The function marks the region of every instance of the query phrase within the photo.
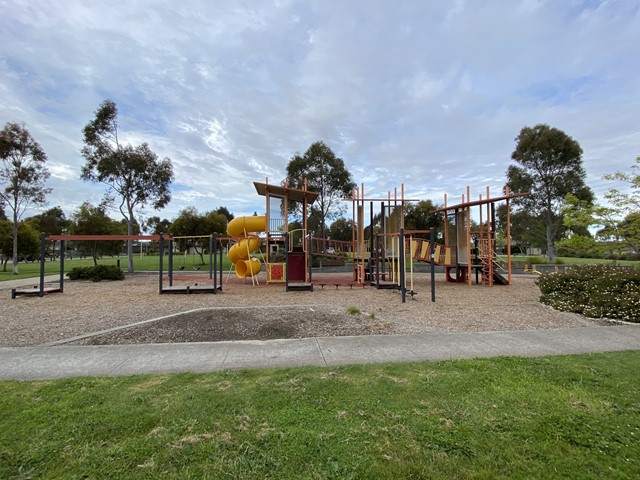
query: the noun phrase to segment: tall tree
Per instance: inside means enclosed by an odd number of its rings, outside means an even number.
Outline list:
[[[84,127],[84,144],[82,154],[86,161],[81,174],[82,180],[105,183],[109,188],[108,194],[119,201],[118,209],[127,223],[127,234],[132,235],[133,225],[138,223],[135,216],[136,210],[149,204],[156,210],[164,207],[171,199],[170,185],[174,177],[172,164],[169,158],[159,159],[146,143],[135,147],[122,144],[119,138],[117,106],[112,100],[105,100],[95,112],[95,118]],[[133,273],[133,256],[132,241],[128,245],[128,271]]]
[[[70,227],[71,233],[75,235],[121,235],[125,233],[125,226],[118,221],[114,220],[107,215],[107,208],[105,204],[95,206],[85,201],[72,215],[72,221]],[[75,246],[81,251],[90,254],[94,261],[94,265],[97,265],[99,255],[119,255],[122,250],[123,245],[123,241],[78,241]]]
[[[560,238],[563,224],[561,210],[566,195],[571,193],[582,201],[593,202],[593,193],[585,183],[586,174],[582,164],[582,150],[579,143],[562,131],[544,124],[539,124],[533,127],[523,127],[516,139],[517,144],[511,158],[517,163],[508,167],[507,174],[507,182],[512,191],[529,192],[529,196],[520,197],[513,200],[513,206],[517,209],[526,210],[532,217],[543,216],[545,224],[547,257],[551,263],[555,256],[554,243]]]
[[[46,201],[46,197],[52,190],[44,185],[51,174],[45,166],[47,157],[44,151],[25,127],[16,123],[7,123],[0,133],[0,158],[2,162],[0,169],[0,202],[10,209],[12,216],[13,252],[13,275],[18,274],[18,237],[19,221],[28,207],[43,205]]]
[[[326,239],[326,228],[327,222],[337,217],[346,211],[347,205],[340,200],[351,195],[355,187],[351,174],[347,169],[343,160],[335,155],[333,151],[320,140],[311,145],[303,155],[295,154],[287,165],[287,184],[293,188],[302,189],[306,178],[307,184],[307,189],[319,193],[318,199],[310,208],[310,217],[316,214],[319,220],[318,228],[319,228],[318,236]],[[300,212],[300,204],[291,205],[290,210]]]

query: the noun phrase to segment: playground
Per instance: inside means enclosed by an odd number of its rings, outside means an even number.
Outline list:
[[[405,204],[416,201],[405,197],[404,186],[383,198],[366,198],[364,183],[352,195],[353,232],[351,242],[315,238],[307,226],[308,210],[318,193],[266,183],[254,182],[257,193],[265,198],[265,214],[234,218],[227,226],[227,236],[207,235],[180,238],[167,234],[134,238],[159,242],[159,272],[129,275],[121,282],[64,281],[63,260],[59,276],[45,286],[43,260],[40,279],[0,293],[2,320],[0,324],[0,346],[24,346],[60,344],[87,345],[138,343],[209,342],[231,340],[262,340],[315,337],[405,334],[437,332],[530,330],[591,326],[599,322],[554,310],[541,304],[535,275],[513,275],[511,265],[509,228],[506,233],[507,249],[506,262],[499,262],[496,253],[496,205],[506,201],[508,219],[510,199],[524,194],[491,196],[489,191],[473,200],[468,186],[459,203],[444,201],[444,226],[438,239],[432,230],[405,229]],[[208,251],[208,269],[187,270],[180,260],[187,252],[176,245],[187,240],[200,243]],[[288,207],[293,202],[301,203],[302,223],[294,227],[289,222]],[[112,240],[115,236],[49,236],[48,240],[70,241],[77,240]],[[345,265],[336,269],[313,266],[338,260]],[[473,226],[471,219],[475,208],[479,221]],[[43,234],[41,250],[44,257],[45,239]],[[118,240],[129,240],[135,237],[119,236]]]
[[[224,285],[222,295],[157,295],[157,276],[148,274],[135,274],[116,282],[67,281],[64,293],[40,297],[22,296],[11,300],[8,288],[0,291],[0,346],[31,346],[71,341],[75,344],[108,343],[150,343],[289,338],[349,335],[388,335],[404,333],[554,329],[598,325],[598,321],[554,310],[537,302],[540,294],[533,275],[515,275],[510,288],[484,288],[480,285],[470,289],[445,280],[445,274],[436,274],[437,302],[431,302],[428,292],[430,273],[416,274],[415,287],[420,293],[402,304],[398,290],[378,290],[373,286],[348,287],[352,272],[326,274],[316,273],[319,282],[323,278],[339,281],[339,289],[330,283],[311,292],[285,292],[280,285],[269,285],[264,282],[255,288],[238,280]],[[128,326],[128,328],[98,335],[101,331]]]

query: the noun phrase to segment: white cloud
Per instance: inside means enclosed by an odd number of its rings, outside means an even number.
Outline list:
[[[478,195],[489,183],[493,193],[501,190],[516,135],[523,126],[546,123],[562,129],[581,143],[589,182],[598,194],[609,186],[600,180],[604,173],[629,168],[640,151],[637,118],[640,100],[636,46],[640,37],[640,8],[634,0],[603,2],[547,2],[541,1],[435,2],[375,0],[367,3],[310,1],[186,2],[5,1],[0,26],[0,122],[23,121],[48,154],[54,191],[50,202],[71,210],[85,200],[99,201],[104,187],[80,182],[82,130],[105,97],[117,102],[122,137],[133,144],[147,142],[159,156],[173,159],[177,183],[170,206],[159,215],[171,217],[188,205],[204,210],[224,205],[234,212],[263,211],[263,199],[256,194],[252,181],[281,182],[288,160],[317,140],[325,140],[346,163],[359,186],[364,181],[367,191],[380,196],[404,182],[408,196],[429,196],[440,203],[444,191],[457,199],[469,183]]]

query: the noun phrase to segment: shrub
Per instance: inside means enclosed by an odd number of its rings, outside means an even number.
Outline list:
[[[541,264],[545,264],[548,262],[547,261],[546,257],[542,256],[531,256],[527,258],[527,262],[531,265]]]
[[[538,279],[537,283],[542,293],[540,301],[558,310],[577,313],[594,318],[608,318],[640,323],[640,269],[607,265],[584,265],[568,268],[565,272],[544,274]]]
[[[361,311],[358,307],[352,306],[351,306],[346,308],[346,310],[348,314],[352,315],[356,315],[361,313]]]
[[[116,266],[112,265],[95,265],[97,266],[85,267],[76,267],[70,270],[67,275],[70,280],[91,280],[95,282],[103,280],[124,280],[125,276],[122,270]]]

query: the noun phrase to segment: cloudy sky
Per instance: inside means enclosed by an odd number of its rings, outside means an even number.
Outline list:
[[[322,140],[343,159],[358,184],[364,183],[367,195],[383,195],[404,183],[407,197],[441,201],[445,192],[457,200],[469,184],[474,198],[489,186],[495,195],[501,191],[519,129],[543,122],[563,130],[581,144],[589,184],[599,196],[611,185],[601,180],[603,174],[629,169],[640,152],[640,3],[636,0],[405,1],[397,0],[240,1],[0,0],[0,123],[23,122],[46,151],[53,189],[49,206],[61,205],[69,215],[82,201],[100,202],[105,187],[80,181],[82,129],[102,101],[110,98],[118,105],[121,136],[133,145],[145,142],[160,156],[172,158],[176,176],[171,204],[158,215],[172,219],[183,207],[194,206],[203,212],[224,206],[237,215],[264,212],[264,199],[256,194],[252,181],[281,182],[292,154],[305,151],[313,141]]]

